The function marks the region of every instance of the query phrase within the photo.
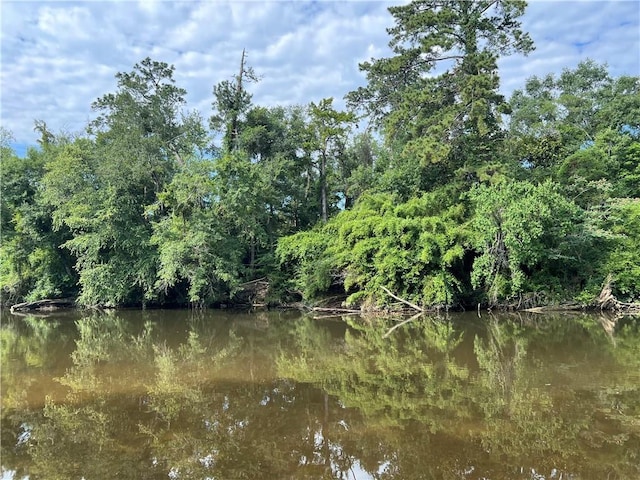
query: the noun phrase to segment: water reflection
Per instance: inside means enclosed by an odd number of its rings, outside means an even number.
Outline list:
[[[472,316],[428,317],[414,320],[388,334],[393,320],[366,321],[345,317],[342,322],[322,322],[290,313],[249,315],[194,312],[123,312],[70,318],[2,317],[2,478],[57,479],[79,478],[184,479],[286,478],[369,479],[537,479],[546,478],[615,479],[640,478],[640,323],[634,319],[611,320],[587,315],[568,317],[538,316],[477,318]]]

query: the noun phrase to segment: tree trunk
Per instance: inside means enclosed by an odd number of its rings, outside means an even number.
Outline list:
[[[320,172],[321,194],[321,217],[323,222],[326,223],[328,219],[327,193],[326,168],[326,154],[322,153],[320,161]]]

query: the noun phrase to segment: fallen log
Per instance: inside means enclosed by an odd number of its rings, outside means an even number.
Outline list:
[[[45,299],[36,301],[19,303],[11,306],[10,311],[11,313],[20,312],[25,312],[39,310],[53,310],[63,308],[70,308],[75,306],[75,299],[71,298],[67,298],[63,299]]]

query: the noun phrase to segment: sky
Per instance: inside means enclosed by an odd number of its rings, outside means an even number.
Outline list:
[[[246,49],[249,64],[262,79],[249,87],[255,104],[265,106],[304,104],[327,97],[335,97],[335,107],[344,108],[344,94],[366,83],[365,75],[357,68],[361,61],[389,56],[387,27],[394,25],[387,8],[400,2],[376,1],[150,1],[84,1],[80,2],[0,0],[0,117],[2,126],[13,132],[17,153],[27,145],[34,145],[38,136],[33,130],[34,120],[44,120],[53,132],[81,133],[92,116],[91,103],[99,97],[117,90],[116,72],[131,72],[134,65],[146,57],[175,65],[175,84],[187,90],[188,110],[198,110],[205,119],[211,115],[212,86],[223,80],[229,80],[237,74],[242,50]],[[530,0],[521,24],[535,42],[537,49],[526,57],[519,55],[502,58],[499,63],[502,92],[508,96],[532,75],[558,74],[588,58],[608,65],[611,76],[640,75],[640,4],[639,0],[553,1]]]

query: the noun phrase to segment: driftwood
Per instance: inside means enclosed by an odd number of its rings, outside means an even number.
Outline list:
[[[342,313],[332,313],[325,315],[313,316],[312,319],[315,320],[320,320],[335,319],[344,320],[345,316],[348,316],[348,314]],[[360,313],[357,314],[360,315]]]
[[[613,281],[611,275],[609,275],[606,280],[600,293],[596,301],[601,310],[614,309],[618,306],[619,302],[613,294],[612,289],[612,285]]]
[[[64,299],[46,299],[30,302],[25,302],[13,305],[10,308],[11,313],[20,312],[25,312],[37,310],[53,310],[61,308],[70,308],[75,306],[75,299],[71,298]]]
[[[613,292],[613,278],[610,274],[605,280],[598,296],[588,305],[570,302],[548,305],[534,306],[530,308],[516,309],[524,312],[537,313],[543,313],[564,312],[568,313],[575,312],[582,312],[596,309],[603,312],[606,311],[615,312],[623,314],[630,313],[640,313],[640,303],[636,302],[622,302],[617,299]]]

